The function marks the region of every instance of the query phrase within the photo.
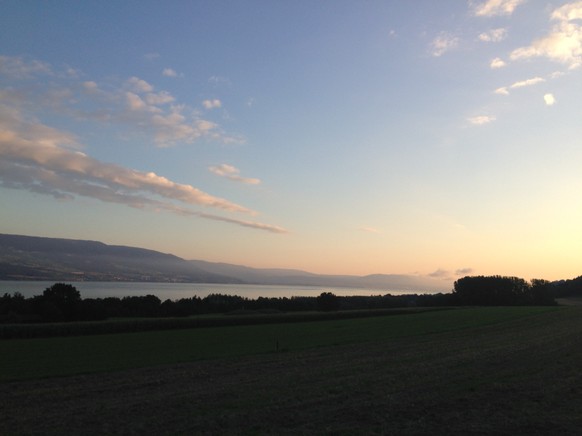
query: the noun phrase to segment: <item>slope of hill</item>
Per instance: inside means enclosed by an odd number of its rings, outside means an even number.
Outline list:
[[[94,241],[74,240],[0,234],[0,280],[63,280],[128,281],[180,282],[241,283],[236,279],[215,274],[199,269],[179,257],[151,250],[122,246],[113,246]]]
[[[447,283],[424,277],[408,275],[388,275],[380,274],[365,276],[339,275],[321,275],[295,269],[260,269],[237,265],[196,260],[188,261],[176,256],[142,248],[109,245],[94,241],[63,239],[0,234],[0,280],[95,281],[177,282],[188,283],[225,283],[300,286],[318,286],[420,292],[450,291]]]

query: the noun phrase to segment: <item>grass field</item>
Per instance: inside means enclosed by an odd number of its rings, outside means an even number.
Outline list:
[[[484,308],[458,309],[391,316],[263,325],[245,325],[191,329],[167,330],[85,336],[8,340],[0,341],[0,381],[58,376],[107,371],[222,357],[230,357],[275,352],[293,351],[324,346],[385,340],[480,326],[556,309],[544,307],[504,307],[493,309]]]
[[[94,336],[0,341],[0,369],[4,382],[0,383],[0,423],[5,434],[438,434],[579,434],[582,423],[582,377],[579,368],[582,357],[582,307],[538,308],[515,307],[458,309],[387,317],[285,324],[230,327]],[[275,351],[277,339],[281,351]]]

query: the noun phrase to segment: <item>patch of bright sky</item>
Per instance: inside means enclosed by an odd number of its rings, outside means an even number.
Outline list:
[[[185,257],[265,267],[289,267],[324,273],[411,273],[437,276],[449,283],[461,274],[504,274],[552,279],[578,276],[582,254],[582,170],[582,109],[582,1],[477,0],[466,2],[425,2],[371,2],[169,2],[3,2],[0,24],[0,134],[0,197],[7,206],[0,218],[1,232],[92,239],[156,249]]]

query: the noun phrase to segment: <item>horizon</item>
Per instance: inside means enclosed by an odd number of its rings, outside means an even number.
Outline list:
[[[296,269],[317,274],[366,276],[372,274],[415,275],[450,282],[467,275],[497,275],[556,280],[579,277],[582,255],[582,146],[582,1],[473,0],[464,2],[291,3],[245,2],[189,3],[125,2],[121,5],[68,2],[4,2],[0,30],[0,195],[3,206],[0,233],[95,241],[158,251],[188,259],[264,268]]]

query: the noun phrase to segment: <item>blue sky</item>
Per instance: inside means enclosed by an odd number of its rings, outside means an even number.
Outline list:
[[[522,0],[422,1],[246,1],[2,2],[0,18],[0,232],[98,240],[108,243],[146,247],[189,258],[265,267],[299,268],[318,273],[351,274],[394,273],[432,276],[448,283],[465,274],[500,274],[551,279],[576,277],[582,272],[582,2]]]

